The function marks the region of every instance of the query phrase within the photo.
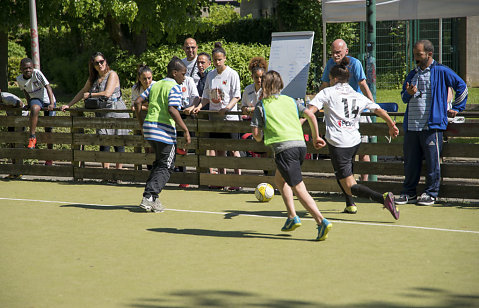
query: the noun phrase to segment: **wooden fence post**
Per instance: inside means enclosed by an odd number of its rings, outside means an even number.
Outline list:
[[[75,127],[75,117],[83,117],[84,113],[80,111],[70,110],[71,124],[71,129],[72,141],[71,142],[72,159],[71,163],[72,167],[72,172],[74,181],[80,181],[84,180],[82,178],[78,178],[75,173],[75,168],[84,168],[85,166],[85,162],[79,161],[75,161],[75,151],[82,151],[83,149],[83,145],[76,145],[75,142],[75,134],[82,134],[84,133],[84,129],[79,127],[79,128]]]

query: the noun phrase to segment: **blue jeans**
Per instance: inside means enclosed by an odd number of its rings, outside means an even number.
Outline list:
[[[34,98],[30,100],[29,105],[30,109],[33,105],[37,105],[41,107],[39,108],[49,108],[47,107],[51,104],[49,103],[47,103],[42,100],[37,98]],[[44,116],[55,116],[57,112],[53,111],[44,111]],[[54,107],[56,107],[56,101],[54,104]]]
[[[440,169],[440,154],[442,149],[443,139],[443,131],[439,130],[425,130],[423,131],[406,131],[405,134],[403,147],[404,157],[404,170],[405,178],[401,194],[406,194],[410,196],[416,195],[416,188],[420,178],[422,166],[422,160],[425,159],[426,165],[426,187],[424,192],[431,196],[436,197],[438,196],[441,178]]]

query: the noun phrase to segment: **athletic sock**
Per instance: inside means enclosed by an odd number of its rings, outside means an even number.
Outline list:
[[[346,206],[349,206],[354,205],[354,202],[351,195],[348,195],[343,188],[339,180],[337,179],[336,179],[338,184],[342,191],[345,197]]]
[[[355,195],[364,198],[366,198],[379,203],[382,204],[384,203],[384,198],[382,194],[375,191],[364,185],[360,184],[356,184],[351,187],[351,192]]]

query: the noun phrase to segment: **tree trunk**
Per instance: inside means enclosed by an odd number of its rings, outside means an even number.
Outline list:
[[[147,39],[146,30],[144,29],[139,33],[132,32],[128,26],[128,25],[118,23],[115,19],[109,15],[105,17],[105,22],[106,28],[110,35],[110,37],[116,45],[117,45],[122,49],[127,51],[131,54],[134,54],[138,56],[146,50],[147,46]]]
[[[0,30],[0,89],[3,91],[7,92],[8,90],[8,32],[4,30]]]

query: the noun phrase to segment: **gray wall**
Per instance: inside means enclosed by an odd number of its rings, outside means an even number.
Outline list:
[[[464,75],[461,75],[470,87],[479,87],[479,16],[474,16],[472,17],[466,17],[466,35],[464,45],[460,45],[465,47],[465,63],[466,64],[462,65],[463,60],[461,54],[461,72],[464,68]]]

